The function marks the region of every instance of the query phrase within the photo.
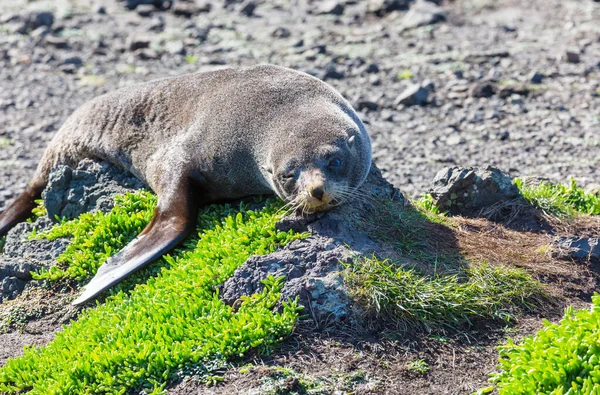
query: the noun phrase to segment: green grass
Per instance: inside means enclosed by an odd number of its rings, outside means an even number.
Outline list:
[[[430,366],[429,365],[425,360],[426,359],[418,359],[407,364],[407,369],[410,371],[421,374],[425,374],[430,370]]]
[[[582,188],[578,187],[575,180],[571,179],[569,185],[558,184],[554,184],[542,181],[537,185],[527,186],[522,179],[516,178],[515,182],[525,200],[546,214],[554,217],[561,218],[572,217],[579,214],[596,215],[600,215],[600,195],[585,192]]]
[[[368,319],[375,325],[404,330],[418,328],[437,330],[448,328],[457,329],[461,326],[470,324],[473,319],[492,319],[511,320],[517,312],[537,306],[546,296],[542,284],[532,279],[524,270],[508,267],[479,264],[452,275],[441,275],[427,276],[420,273],[415,269],[408,269],[399,264],[373,259],[359,259],[347,266],[344,275],[350,294],[364,309]]]
[[[545,327],[534,336],[527,337],[518,345],[509,340],[507,345],[500,347],[500,373],[494,374],[492,380],[496,383],[498,392],[502,395],[522,394],[583,395],[596,395],[600,393],[600,295],[596,294],[592,299],[592,309],[575,311],[572,307],[567,308],[563,319],[557,324],[552,324],[547,321],[543,322]]]
[[[161,393],[167,381],[188,371],[205,372],[208,380],[215,380],[210,368],[224,361],[241,357],[250,349],[267,352],[291,332],[298,316],[297,301],[287,302],[279,313],[272,310],[279,298],[282,285],[281,279],[268,278],[262,292],[245,298],[237,310],[223,303],[218,297],[218,288],[249,256],[270,253],[280,246],[306,235],[276,231],[275,226],[281,204],[269,199],[263,209],[251,211],[246,204],[236,208],[226,205],[210,206],[199,214],[198,236],[187,240],[181,249],[134,277],[143,282],[129,292],[124,292],[127,286],[117,286],[103,304],[84,311],[45,347],[27,347],[23,356],[8,361],[0,370],[0,393],[24,392],[32,394],[78,394],[97,393],[120,394],[143,389],[149,393]],[[61,258],[62,268],[44,273],[40,277],[54,279],[85,278],[92,274],[104,259],[123,245],[147,223],[156,200],[150,193],[144,192],[119,198],[116,207],[108,214],[86,214],[75,220],[62,223],[42,237],[51,238],[71,235],[74,241],[64,254],[72,259]]]

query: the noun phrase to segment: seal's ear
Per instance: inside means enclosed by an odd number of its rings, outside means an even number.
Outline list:
[[[353,135],[349,137],[347,141],[348,146],[351,148],[353,147],[355,140],[355,135]]]

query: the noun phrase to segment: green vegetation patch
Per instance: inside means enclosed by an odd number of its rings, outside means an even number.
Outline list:
[[[600,394],[600,294],[592,297],[592,310],[580,310],[576,312],[571,306],[565,310],[564,318],[557,324],[552,324],[545,320],[543,329],[534,336],[526,337],[519,346],[509,339],[508,344],[500,347],[500,364],[501,372],[492,375],[500,394],[554,394],[585,395]]]
[[[126,294],[119,286],[104,303],[82,312],[77,320],[64,328],[48,346],[26,348],[23,356],[9,361],[0,370],[0,392],[27,392],[33,394],[68,394],[99,393],[122,394],[133,389],[156,393],[161,392],[167,381],[187,370],[207,371],[219,361],[241,357],[250,349],[266,352],[291,332],[298,315],[297,302],[284,303],[281,313],[272,310],[279,298],[282,285],[281,279],[270,278],[264,281],[264,291],[244,298],[237,311],[219,300],[218,288],[249,256],[273,252],[276,248],[306,235],[276,231],[275,224],[280,204],[269,199],[261,210],[252,211],[247,204],[236,208],[225,205],[212,205],[199,214],[198,238],[186,241],[184,249],[162,259],[157,274]],[[93,272],[105,258],[123,245],[145,225],[150,217],[156,200],[151,194],[144,192],[119,198],[116,207],[108,214],[86,214],[73,221],[62,223],[43,237],[73,236],[73,243],[64,254],[72,259],[70,266],[41,274],[46,278],[84,278]],[[62,257],[63,266],[67,264],[67,258]]]
[[[406,268],[399,264],[373,258],[357,260],[346,267],[345,278],[350,294],[362,305],[372,322],[404,330],[417,327],[424,327],[429,330],[448,328],[457,329],[460,325],[470,324],[473,318],[510,320],[519,310],[532,308],[539,305],[546,296],[541,284],[530,277],[524,270],[508,267],[483,264],[475,265],[455,274],[450,274],[427,276],[414,269]]]
[[[600,195],[585,192],[582,188],[578,187],[575,180],[571,179],[569,185],[555,184],[543,181],[536,185],[526,185],[523,179],[516,178],[515,182],[524,199],[537,208],[546,214],[559,218],[570,217],[580,214],[593,215],[600,215]]]

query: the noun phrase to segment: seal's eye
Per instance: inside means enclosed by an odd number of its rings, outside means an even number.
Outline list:
[[[341,166],[341,160],[338,158],[334,158],[336,159],[332,159],[329,163],[329,167],[337,167]]]

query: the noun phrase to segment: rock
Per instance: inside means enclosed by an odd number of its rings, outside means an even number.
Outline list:
[[[60,49],[64,49],[68,47],[69,46],[68,41],[64,38],[51,35],[45,36],[45,40],[46,44],[54,47]]]
[[[52,12],[42,11],[40,12],[32,12],[16,16],[17,17],[12,20],[16,20],[18,23],[14,30],[14,33],[26,34],[42,26],[47,26],[45,27],[51,28],[54,22],[54,15]]]
[[[333,15],[342,15],[345,9],[344,5],[338,0],[325,0],[319,4],[317,13],[320,15],[330,14]]]
[[[488,81],[484,81],[475,84],[470,88],[469,94],[471,97],[482,98],[487,98],[492,96],[496,93],[496,88],[494,84]]]
[[[136,9],[137,14],[142,17],[149,17],[153,15],[156,10],[156,9],[153,5],[149,4],[142,4],[144,5],[139,5]]]
[[[305,217],[287,216],[276,225],[279,230],[286,231],[293,229],[300,232],[307,231],[312,235],[306,239],[295,241],[269,255],[251,257],[234,272],[233,276],[224,283],[220,293],[222,299],[228,304],[235,305],[236,301],[243,296],[255,293],[263,288],[261,281],[269,275],[286,277],[281,294],[281,302],[298,297],[300,302],[319,323],[325,320],[331,323],[352,321],[360,311],[349,296],[344,283],[342,273],[343,267],[341,263],[350,263],[354,257],[383,254],[383,248],[372,240],[363,228],[358,228],[356,218],[367,215],[371,203],[363,202],[354,202],[345,204],[330,212]],[[360,193],[373,199],[397,199],[397,204],[404,205],[401,194],[382,178],[378,169],[374,165],[367,179],[360,189]]]
[[[177,1],[172,9],[173,14],[184,17],[190,18],[201,13],[205,13],[209,12],[212,8],[212,4],[207,2],[200,5],[198,5],[194,2],[183,2]]]
[[[394,102],[394,107],[401,105],[407,106],[418,105],[423,105],[428,103],[428,99],[429,95],[433,89],[433,83],[430,81],[426,81],[421,84],[415,84],[408,88],[398,96]]]
[[[145,37],[133,36],[129,38],[127,45],[130,51],[136,51],[142,49],[149,48],[150,44],[150,40]]]
[[[248,17],[252,17],[258,5],[255,1],[248,1],[241,7],[240,12],[244,15]]]
[[[418,27],[437,23],[446,20],[447,16],[446,11],[436,4],[430,1],[424,0],[417,0],[409,9],[402,21],[402,27],[405,29],[410,29]]]
[[[503,99],[508,98],[514,95],[524,96],[528,96],[530,92],[526,84],[518,84],[503,86],[498,92],[498,96]]]
[[[173,0],[125,0],[125,6],[131,10],[135,10],[138,6],[143,5],[153,5],[156,9],[165,10],[171,8],[173,4]]]
[[[559,237],[555,243],[560,247],[568,250],[568,253],[570,257],[577,261],[583,261],[600,262],[600,239],[596,238],[583,238]]]
[[[367,8],[367,12],[375,14],[380,17],[394,11],[407,10],[412,0],[368,0]]]
[[[536,84],[541,84],[543,81],[545,77],[546,76],[542,74],[537,72],[533,72],[529,78],[530,82]]]
[[[438,172],[435,177],[433,186],[429,191],[440,211],[447,212],[452,215],[475,216],[479,215],[481,210],[496,203],[516,198],[519,194],[518,189],[508,175],[496,168],[489,166],[483,169],[475,168],[447,167]]]
[[[65,166],[60,166],[51,172],[48,185],[42,195],[48,214],[50,218],[61,217],[74,218],[82,213],[95,210],[107,211],[111,209],[113,204],[112,199],[113,195],[142,188],[143,184],[129,173],[103,162],[97,162],[87,159],[80,162],[76,169]]]
[[[66,65],[73,65],[78,68],[82,66],[83,66],[84,62],[83,61],[80,57],[76,56],[71,56],[73,57],[68,57],[63,60],[63,64]]]
[[[565,54],[565,59],[566,57],[567,62],[572,63],[579,63],[580,61],[580,51],[576,49],[572,49],[574,50],[567,50]]]
[[[365,72],[370,73],[378,73],[380,70],[379,66],[376,64],[372,63],[370,64],[369,64],[365,70]]]
[[[379,106],[375,101],[367,100],[363,99],[358,101],[356,105],[356,109],[359,111],[365,110],[374,111],[378,110]]]
[[[337,66],[333,63],[329,63],[322,74],[321,78],[322,80],[333,79],[343,79],[345,76],[343,72],[339,71],[338,72]]]
[[[291,33],[289,29],[285,27],[277,27],[271,34],[272,37],[279,38],[287,38],[291,36]]]
[[[98,14],[104,15],[108,12],[106,12],[106,8],[103,5],[99,4],[95,4],[93,8],[93,11]]]
[[[185,50],[183,42],[178,40],[179,41],[170,41],[165,44],[165,48],[166,52],[172,55],[185,55]]]
[[[165,21],[163,16],[162,15],[158,15],[158,16],[153,17],[150,23],[149,30],[157,32],[160,32],[164,30],[165,26]]]

